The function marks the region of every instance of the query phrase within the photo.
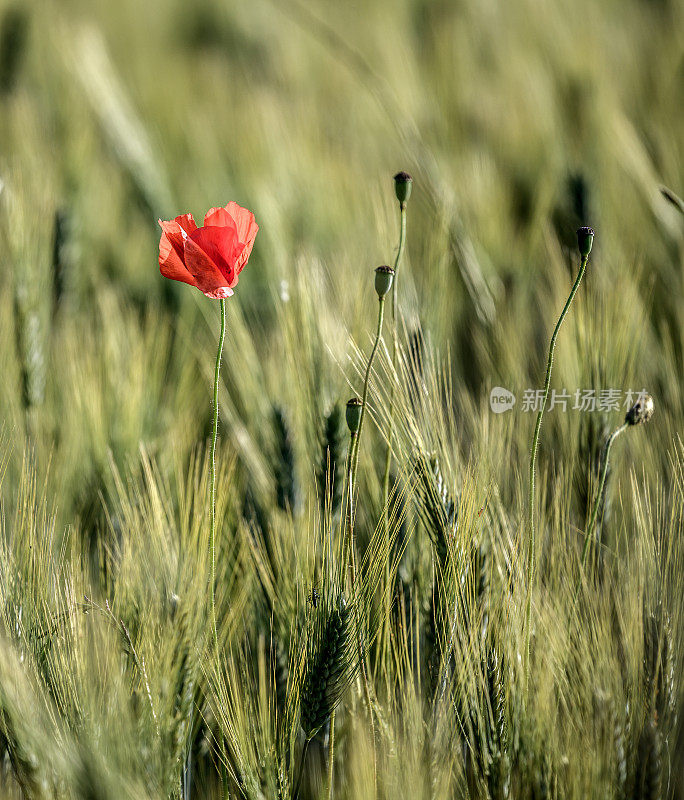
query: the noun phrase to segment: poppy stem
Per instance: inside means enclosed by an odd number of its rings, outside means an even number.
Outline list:
[[[334,752],[335,730],[335,711],[333,710],[331,714],[330,721],[329,743],[328,754],[328,800],[333,800],[334,788]]]
[[[353,452],[351,468],[351,481],[355,486],[358,463],[361,434],[365,417],[370,375],[374,358],[382,336],[382,329],[384,317],[384,297],[379,298],[378,318],[376,335],[373,347],[368,361],[365,375],[360,419],[358,431],[356,438],[356,445]]]
[[[352,477],[352,472],[353,458],[356,445],[357,432],[351,432],[345,472],[345,491],[344,495],[346,503],[345,508],[345,527],[342,545],[342,569],[343,581],[346,581],[352,543],[354,511],[354,487]]]
[[[385,576],[386,586],[389,587],[389,564],[390,560],[389,549],[389,490],[394,420],[395,386],[394,378],[397,367],[398,339],[398,305],[397,270],[405,247],[407,218],[406,213],[406,202],[400,202],[400,232],[398,248],[394,264],[394,276],[392,290],[391,310],[392,314],[392,384],[390,393],[389,416],[387,435],[387,448],[382,488],[383,525],[387,552],[387,558],[385,566]],[[386,658],[389,639],[389,625],[391,592],[386,588],[385,616],[383,642],[384,655]],[[383,657],[383,664],[387,663]]]
[[[602,467],[600,481],[596,501],[593,510],[589,525],[586,532],[582,555],[581,564],[582,570],[584,570],[587,556],[589,548],[594,538],[594,533],[598,515],[600,509],[603,504],[605,487],[611,447],[616,438],[628,427],[628,423],[624,422],[610,434],[605,443],[602,456]]]
[[[526,688],[529,684],[530,664],[531,613],[535,560],[535,529],[534,518],[536,457],[542,420],[550,388],[550,384],[556,341],[563,321],[577,292],[588,262],[588,253],[582,257],[578,274],[555,327],[551,338],[548,355],[546,375],[541,405],[537,415],[531,450],[529,477],[529,516],[528,539],[527,580],[527,592],[525,618],[525,656]]]
[[[302,750],[300,762],[299,767],[298,776],[293,795],[293,800],[299,800],[299,794],[303,776],[306,754],[310,740],[311,739],[307,738],[304,743]]]
[[[362,398],[361,412],[358,429],[350,458],[349,496],[351,505],[349,523],[349,542],[352,576],[352,586],[354,586],[357,571],[354,529],[355,519],[355,510],[353,504],[353,500],[356,483],[361,435],[365,416],[370,378],[373,362],[380,342],[382,338],[382,330],[384,318],[384,296],[379,296],[378,316],[375,340],[366,368]],[[370,725],[373,751],[374,779],[374,796],[377,796],[377,759],[375,743],[375,730],[374,717],[367,670],[365,650],[362,646],[362,629],[359,625],[358,652]]]
[[[211,478],[210,495],[211,517],[209,546],[210,550],[211,573],[210,580],[210,591],[213,633],[218,669],[219,650],[215,603],[215,545],[216,523],[216,471],[215,458],[218,429],[219,385],[221,358],[225,335],[226,312],[225,299],[220,299],[221,323],[218,349],[215,367],[213,399],[213,420],[211,450]]]
[[[392,343],[392,361],[393,373],[395,373],[397,365],[398,336],[397,309],[398,305],[397,270],[404,250],[406,235],[406,203],[400,203],[400,234],[399,243],[394,265],[394,276],[392,288],[392,332],[393,336]],[[394,416],[395,385],[393,381],[390,395],[389,418],[387,438],[387,449],[383,482],[383,502],[385,529],[388,529],[388,513],[387,509],[389,494],[389,484],[391,460]]]

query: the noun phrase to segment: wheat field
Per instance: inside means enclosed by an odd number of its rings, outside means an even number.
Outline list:
[[[0,798],[92,800],[512,798],[684,799],[684,203],[684,4],[679,0],[351,0],[195,0],[0,0]],[[159,274],[159,220],[232,201],[252,210],[260,227],[252,254],[227,305],[227,328],[218,385],[215,564],[211,560],[212,398],[220,303]],[[596,232],[584,275],[558,335],[530,493],[530,457],[552,333],[582,262],[576,230],[585,225]],[[646,391],[656,408],[648,423],[622,426],[627,410]],[[378,265],[395,267],[390,293],[381,301],[375,290]],[[413,177],[409,199],[400,198],[402,171]]]

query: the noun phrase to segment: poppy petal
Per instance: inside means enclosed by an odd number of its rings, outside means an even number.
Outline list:
[[[211,226],[220,227],[224,225],[230,225],[235,223],[231,216],[227,213],[225,208],[221,207],[213,207],[205,214],[203,226]]]
[[[235,266],[235,270],[236,276],[241,272],[247,262],[252,250],[254,242],[254,238],[250,239],[252,240],[246,243],[237,259]]]
[[[179,235],[177,231],[173,229],[169,233],[164,227],[164,225],[173,227],[174,223],[162,223],[163,231],[160,238],[159,247],[159,261],[160,271],[163,276],[171,279],[181,281],[193,286],[197,285],[195,280],[185,266],[182,249],[180,256],[174,239]]]
[[[162,231],[159,256],[160,270],[165,277],[185,282],[198,288],[207,296],[213,298],[223,298],[232,295],[232,288],[238,283],[238,275],[248,260],[258,228],[253,213],[232,201],[223,208],[213,208],[205,214],[204,227],[198,228],[191,214],[183,214],[170,221],[159,220]]]
[[[205,216],[204,225],[209,226],[227,225],[231,219],[237,227],[238,239],[241,246],[237,251],[235,265],[235,275],[233,285],[237,282],[237,275],[241,272],[251,253],[256,235],[259,229],[252,212],[238,205],[235,201],[230,201],[225,208],[212,208]]]
[[[197,227],[192,214],[183,214],[170,221],[166,221],[158,220],[163,231],[181,259],[183,259],[184,247],[184,239],[196,229]]]
[[[225,208],[211,208],[204,217],[204,226],[221,226],[230,224],[229,220],[233,221],[236,227],[239,241],[243,244],[253,241],[259,228],[251,211],[238,205],[235,201],[230,201]]]
[[[247,209],[240,206],[235,202],[231,201],[226,205],[225,209],[234,220],[237,228],[239,240],[242,244],[249,245],[250,251],[259,228],[255,220],[254,214]]]
[[[187,213],[182,215],[177,216],[174,220],[177,223],[183,228],[188,235],[198,228],[191,213]]]
[[[196,281],[198,288],[209,296],[229,296],[213,294],[218,291],[230,289],[231,283],[234,276],[235,250],[237,242],[237,235],[234,223],[232,227],[205,227],[196,229],[185,241],[185,248],[184,252],[187,269]]]
[[[230,225],[222,226],[205,226],[194,231],[189,238],[208,256],[228,280],[232,278],[235,262],[242,248],[239,241],[234,223]]]

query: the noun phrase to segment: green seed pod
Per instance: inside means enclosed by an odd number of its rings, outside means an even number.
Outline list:
[[[376,268],[375,273],[375,289],[379,298],[383,298],[391,289],[395,273],[394,269],[385,265]]]
[[[582,258],[586,258],[591,251],[594,237],[594,230],[589,227],[582,227],[577,230],[578,247]]]
[[[653,415],[654,411],[654,403],[653,398],[649,395],[644,395],[630,408],[625,417],[625,423],[631,426],[645,423],[649,421]]]
[[[353,397],[346,403],[346,420],[350,433],[353,435],[358,432],[361,418],[362,402],[359,398]]]
[[[397,173],[394,177],[395,187],[395,193],[398,200],[402,206],[409,200],[412,187],[412,177],[407,173],[402,171]]]

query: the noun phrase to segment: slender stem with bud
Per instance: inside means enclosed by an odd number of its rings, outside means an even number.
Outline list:
[[[526,682],[529,682],[530,664],[531,608],[533,590],[535,550],[536,543],[534,517],[536,457],[542,420],[549,392],[555,347],[560,328],[563,322],[578,289],[587,265],[589,253],[582,255],[580,267],[575,281],[554,329],[551,339],[548,356],[545,382],[540,410],[537,415],[531,450],[529,477],[529,517],[528,540],[527,584],[525,627]]]
[[[645,393],[628,411],[622,424],[612,432],[606,440],[602,456],[602,467],[597,496],[585,537],[581,563],[582,569],[584,569],[589,547],[594,538],[594,533],[599,511],[604,502],[603,498],[608,469],[610,452],[613,443],[621,433],[629,427],[642,425],[650,420],[654,412],[654,405],[653,398]]]
[[[367,364],[362,395],[358,428],[355,435],[352,435],[352,449],[350,461],[349,488],[349,498],[350,506],[348,520],[348,542],[352,571],[352,581],[354,581],[357,573],[355,546],[353,533],[354,521],[354,514],[353,499],[356,483],[361,436],[366,409],[371,370],[372,366],[382,335],[382,329],[384,317],[384,294],[379,294],[378,301],[378,319],[375,340]],[[374,717],[368,677],[365,653],[361,640],[362,632],[360,627],[358,644],[360,667],[363,681],[365,698],[371,729],[374,765],[374,785],[377,786],[377,762],[375,746],[375,730]]]
[[[594,532],[600,507],[601,507],[608,468],[610,451],[614,441],[629,426],[627,422],[624,422],[610,434],[606,440],[602,456],[602,468],[596,501],[593,510],[589,525],[586,531],[581,563],[584,569],[590,544],[594,537]]]

